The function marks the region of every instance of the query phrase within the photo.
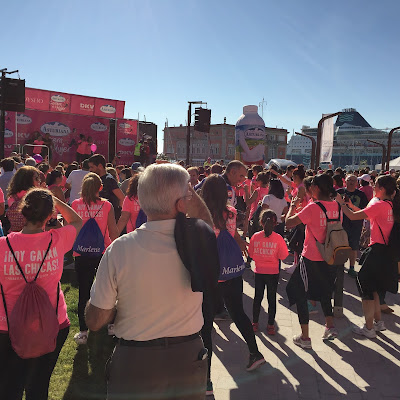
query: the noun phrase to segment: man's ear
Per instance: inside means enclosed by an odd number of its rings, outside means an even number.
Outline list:
[[[181,198],[177,200],[176,204],[176,208],[178,212],[181,212],[186,214],[186,211],[185,202],[184,198]]]

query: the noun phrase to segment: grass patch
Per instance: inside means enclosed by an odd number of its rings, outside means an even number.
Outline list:
[[[87,345],[76,345],[73,337],[79,330],[79,325],[77,313],[78,307],[78,289],[75,276],[75,271],[71,270],[65,270],[62,279],[62,289],[64,292],[68,309],[68,314],[71,324],[69,334],[60,354],[58,361],[51,378],[49,389],[49,400],[84,400],[95,399],[102,400],[106,398],[105,369],[105,365],[107,360],[111,354],[113,347],[113,341],[112,337],[108,336],[106,328],[98,332],[90,332]]]

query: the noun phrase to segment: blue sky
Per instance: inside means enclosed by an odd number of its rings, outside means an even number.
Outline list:
[[[322,114],[355,107],[373,127],[382,128],[400,126],[399,105],[400,80],[399,71],[400,45],[398,23],[400,4],[398,0],[364,1],[352,0],[331,2],[312,0],[253,1],[141,0],[21,1],[15,0],[2,6],[2,26],[7,38],[2,44],[0,67],[18,69],[27,86],[122,100],[126,100],[125,117],[144,119],[158,124],[159,148],[162,143],[162,130],[167,117],[170,126],[185,124],[188,100],[206,100],[212,111],[212,123],[222,123],[225,116],[228,123],[235,123],[245,104],[257,104],[265,97],[264,119],[267,126],[282,127],[290,131],[299,130],[303,124],[315,126]]]

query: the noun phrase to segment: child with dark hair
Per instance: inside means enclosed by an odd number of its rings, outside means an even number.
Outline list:
[[[260,224],[264,230],[254,234],[251,239],[248,251],[250,256],[255,260],[255,296],[253,304],[253,330],[257,333],[259,326],[259,317],[265,286],[267,287],[268,311],[268,319],[267,332],[270,336],[275,334],[275,329],[274,324],[276,312],[276,296],[279,277],[279,262],[288,256],[288,249],[283,237],[274,231],[278,221],[276,214],[271,210],[266,210],[261,213],[260,220]]]

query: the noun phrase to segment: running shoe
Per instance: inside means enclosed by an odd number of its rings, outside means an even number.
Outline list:
[[[386,327],[383,320],[379,320],[381,321],[375,321],[374,324],[374,328],[375,332],[378,332],[386,330]]]
[[[309,314],[314,314],[318,313],[318,309],[316,305],[315,307],[310,301],[307,301],[308,310]]]
[[[275,327],[274,325],[267,325],[267,334],[270,335],[274,335],[276,334]]]
[[[79,345],[83,345],[87,344],[88,336],[88,332],[86,331],[82,331],[77,333],[74,335],[74,341]]]
[[[370,329],[367,328],[365,324],[362,326],[353,326],[352,329],[353,332],[359,335],[361,335],[371,339],[376,338],[376,332],[374,328]]]
[[[251,354],[250,353],[249,362],[246,368],[246,369],[248,372],[252,371],[256,369],[260,366],[266,362],[262,354],[258,352],[259,353]]]
[[[334,340],[336,337],[337,339],[338,334],[337,330],[333,327],[327,328],[329,327],[325,327],[325,329],[324,333],[322,337],[323,340]]]
[[[312,349],[311,339],[310,338],[304,339],[301,334],[300,335],[294,336],[293,339],[294,344],[295,344],[303,349]]]
[[[212,396],[213,394],[213,386],[212,381],[207,381],[206,397],[207,396]]]
[[[252,323],[253,330],[255,333],[259,331],[259,323]]]

